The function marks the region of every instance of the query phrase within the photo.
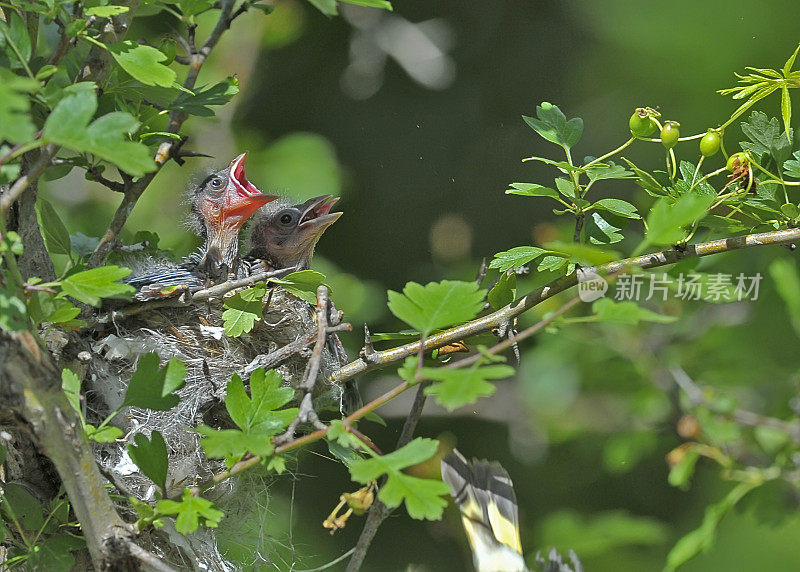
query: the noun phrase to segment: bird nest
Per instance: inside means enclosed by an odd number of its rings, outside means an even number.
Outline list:
[[[174,357],[186,365],[185,386],[178,391],[180,403],[168,411],[155,411],[126,406],[110,423],[123,430],[123,438],[112,443],[94,444],[96,461],[123,494],[147,501],[156,500],[156,487],[140,472],[127,453],[127,447],[139,433],[149,436],[155,429],[161,433],[167,445],[169,464],[166,496],[177,496],[183,488],[204,480],[224,469],[223,461],[206,458],[194,427],[204,424],[217,428],[230,428],[232,424],[223,403],[228,382],[235,373],[247,384],[250,376],[257,368],[276,369],[286,386],[296,387],[303,377],[317,332],[315,315],[310,305],[275,285],[263,301],[263,316],[248,333],[235,337],[225,336],[222,318],[223,307],[220,299],[177,306],[154,306],[127,317],[112,317],[104,324],[71,339],[59,350],[62,364],[83,374],[87,423],[98,424],[122,405],[127,387],[142,355],[156,351],[163,366]],[[340,363],[325,346],[320,364],[320,372],[313,396],[315,408],[340,408],[342,389],[325,381]],[[190,559],[197,559],[200,569],[234,569],[219,556],[215,542],[191,535],[202,550],[190,553]],[[229,479],[208,492],[221,508],[241,506],[235,497],[255,494],[237,489],[237,484]],[[154,540],[153,550],[163,557],[178,564],[184,559],[171,556]]]

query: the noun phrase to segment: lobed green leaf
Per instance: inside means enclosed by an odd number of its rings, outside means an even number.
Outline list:
[[[388,292],[388,305],[391,312],[397,317],[420,331],[422,336],[426,336],[435,330],[470,320],[482,309],[484,294],[475,282],[446,281],[432,282],[424,286],[414,282],[407,283],[402,294],[392,291]]]

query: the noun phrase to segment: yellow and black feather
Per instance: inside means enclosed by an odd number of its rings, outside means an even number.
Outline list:
[[[513,572],[527,570],[522,553],[519,530],[518,507],[512,481],[504,468],[497,463],[474,459],[469,461],[455,449],[442,458],[442,479],[451,487],[451,494],[462,513],[462,519],[473,554],[474,565],[478,572]]]

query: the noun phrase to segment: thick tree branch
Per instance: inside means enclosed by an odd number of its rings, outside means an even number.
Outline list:
[[[106,543],[110,536],[123,534],[131,541],[133,534],[114,509],[77,415],[68,403],[62,390],[60,371],[51,363],[48,352],[40,347],[33,334],[26,332],[10,333],[0,332],[0,400],[5,406],[20,410],[38,438],[42,451],[51,459],[61,478],[86,540],[95,568],[100,570],[109,564]]]

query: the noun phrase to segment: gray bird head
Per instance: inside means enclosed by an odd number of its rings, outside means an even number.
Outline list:
[[[285,200],[277,201],[262,208],[256,215],[250,238],[252,249],[249,256],[266,260],[277,268],[285,268],[295,266],[299,269],[309,268],[315,245],[325,230],[341,216],[342,212],[330,213],[331,209],[339,199],[330,195],[324,195],[310,199],[304,203],[292,206]]]
[[[194,192],[192,199],[192,212],[197,222],[196,226],[201,236],[205,238],[204,254],[198,266],[215,279],[222,278],[234,267],[238,254],[238,234],[243,225],[257,209],[278,198],[279,196],[264,194],[245,178],[245,162],[247,153],[245,152],[234,159],[228,167],[205,178]]]

